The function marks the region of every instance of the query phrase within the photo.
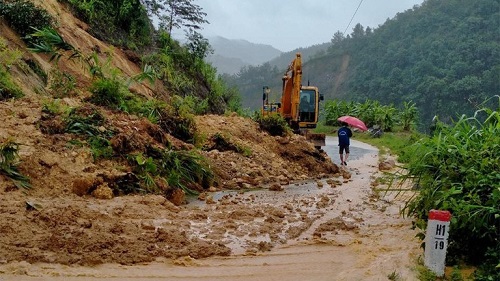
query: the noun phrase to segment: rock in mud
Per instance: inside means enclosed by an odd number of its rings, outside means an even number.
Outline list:
[[[182,189],[178,188],[175,188],[171,193],[167,195],[167,199],[173,203],[174,205],[178,206],[182,205],[185,201],[185,193]]]
[[[273,184],[269,187],[270,192],[271,191],[282,191],[284,190],[282,186],[280,184],[276,183],[275,183]]]
[[[102,199],[111,199],[114,197],[112,189],[109,187],[107,183],[102,183],[104,184],[99,185],[96,190],[93,191],[92,194],[95,198]]]
[[[393,160],[386,160],[380,163],[379,164],[379,170],[382,171],[386,170],[390,170],[395,167],[395,161]]]
[[[342,171],[342,177],[347,180],[350,179],[352,175],[347,171]]]
[[[87,194],[92,187],[93,185],[93,180],[92,180],[88,178],[78,178],[73,181],[72,188],[73,192],[79,196],[83,196]]]

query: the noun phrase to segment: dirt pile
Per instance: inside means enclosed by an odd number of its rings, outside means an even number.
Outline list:
[[[299,180],[315,177],[319,178],[337,173],[339,168],[329,159],[326,153],[318,151],[310,142],[306,141],[305,137],[298,135],[289,135],[285,137],[272,137],[258,128],[258,124],[247,118],[236,116],[218,116],[199,116],[196,122],[201,134],[206,137],[205,147],[215,147],[203,154],[209,158],[223,180],[223,187],[233,189],[250,188],[256,186],[262,187],[278,183],[283,185]],[[218,147],[212,143],[215,135],[225,140],[225,147]],[[233,147],[237,149],[226,149]]]

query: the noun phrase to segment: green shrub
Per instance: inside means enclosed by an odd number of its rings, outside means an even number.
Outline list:
[[[108,159],[112,158],[113,154],[113,149],[111,146],[110,141],[103,137],[97,136],[90,136],[87,141],[90,146],[90,147],[94,160],[103,159]]]
[[[417,109],[412,102],[404,103],[404,108],[400,109],[395,108],[393,105],[382,105],[379,101],[367,100],[363,103],[358,103],[350,101],[342,101],[334,100],[325,102],[324,114],[325,116],[325,124],[331,126],[339,126],[338,118],[345,115],[355,116],[364,121],[367,127],[379,126],[385,132],[389,132],[394,131],[397,124],[399,124],[403,129],[408,131],[413,129],[418,119]]]
[[[172,189],[179,188],[183,189],[187,194],[196,194],[198,190],[206,189],[214,182],[214,174],[202,156],[193,151],[187,151],[163,150],[155,148],[150,148],[145,155],[141,154],[128,156],[129,162],[134,167],[134,170],[143,181],[145,188],[142,190],[153,193],[165,193]],[[165,187],[157,185],[159,181],[164,181],[167,186],[167,190],[162,189]]]
[[[5,100],[12,98],[19,98],[23,96],[23,94],[20,88],[13,82],[9,73],[4,70],[2,66],[0,66],[0,101]]]
[[[408,174],[405,179],[413,178],[419,187],[418,196],[409,202],[405,208],[406,214],[413,215],[417,220],[415,225],[425,231],[428,212],[432,209],[449,210],[452,214],[450,229],[448,256],[455,258],[447,261],[453,263],[462,258],[467,262],[475,264],[483,264],[488,261],[486,254],[489,248],[498,250],[500,239],[500,189],[498,184],[500,180],[500,137],[500,112],[489,109],[485,109],[477,112],[475,116],[470,118],[462,117],[452,126],[443,129],[432,137],[423,139],[417,142],[415,152],[407,166]],[[487,265],[492,269],[499,264],[498,258],[495,263]]]
[[[284,136],[290,132],[291,130],[286,121],[282,116],[278,114],[274,114],[263,116],[258,112],[254,112],[253,120],[259,123],[260,129],[266,131],[273,136]]]
[[[185,99],[179,96],[172,96],[170,105],[165,107],[164,112],[160,114],[161,117],[158,123],[162,129],[179,139],[190,143],[194,143],[195,139],[196,129],[196,125],[194,119],[194,115],[192,106],[188,99]]]
[[[125,101],[124,111],[133,114],[137,114],[138,116],[145,117],[152,123],[157,124],[159,122],[166,110],[167,106],[165,102],[155,99],[145,100],[137,96],[130,95]]]
[[[105,106],[114,109],[119,109],[123,104],[125,95],[123,87],[121,83],[117,79],[113,79],[99,78],[93,82],[90,88],[92,95],[89,100],[91,102],[97,105]]]
[[[163,190],[156,184],[155,179],[159,175],[156,163],[152,157],[147,157],[142,154],[130,155],[127,157],[129,162],[134,169],[134,171],[138,176],[141,181],[142,181],[144,188],[135,190],[131,190],[128,192],[140,192],[142,191],[152,193],[161,193]]]
[[[82,108],[72,109],[64,120],[65,122],[65,132],[80,135],[85,139],[90,147],[94,160],[111,158],[114,154],[109,140],[113,137],[114,131],[107,129],[103,130],[105,123],[105,117],[95,108],[91,108],[86,107]]]
[[[91,33],[98,38],[116,45],[132,48],[135,46],[143,47],[151,44],[154,29],[149,19],[146,11],[140,0],[119,0],[111,1],[89,0],[82,1],[80,0],[60,0],[58,1],[68,3],[73,9],[76,16],[89,24]]]
[[[34,28],[32,34],[30,34],[30,37],[33,41],[29,50],[36,53],[45,53],[50,55],[50,61],[54,61],[57,63],[62,56],[65,51],[71,51],[71,55],[69,55],[69,59],[72,59],[76,57],[81,57],[80,52],[67,42],[64,39],[56,30],[50,27],[46,27],[41,29]]]
[[[189,193],[193,193],[192,187],[196,185],[206,189],[211,185],[214,177],[213,173],[200,155],[192,151],[184,151],[164,150],[160,159],[160,167],[165,175],[170,186],[182,188],[185,191]]]
[[[49,99],[51,100],[44,101],[42,108],[42,113],[46,113],[52,116],[59,115],[67,116],[71,111],[72,109],[68,106],[61,104],[61,100],[59,99]]]
[[[18,62],[22,56],[22,54],[19,50],[15,50],[9,49],[7,45],[4,40],[0,37],[0,100],[4,100],[12,98],[18,98],[23,96],[21,89],[14,83],[9,72],[10,67]]]
[[[8,140],[0,144],[0,174],[6,176],[11,179],[18,188],[30,188],[31,186],[28,178],[20,173],[17,167],[18,153],[20,145],[11,140]]]
[[[51,70],[51,77],[50,90],[53,97],[60,98],[66,97],[74,95],[76,87],[76,79],[70,74],[66,72],[63,72],[57,69]]]
[[[13,29],[24,39],[30,40],[29,35],[33,32],[33,28],[42,29],[46,27],[50,27],[52,23],[52,19],[47,11],[34,5],[31,1],[23,0],[8,1],[0,1],[0,14],[8,23],[12,29]]]

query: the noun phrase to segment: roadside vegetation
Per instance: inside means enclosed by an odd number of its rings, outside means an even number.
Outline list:
[[[416,125],[418,120],[418,110],[413,102],[404,102],[400,109],[393,105],[384,105],[378,101],[374,100],[367,100],[363,103],[348,101],[333,100],[326,102],[323,111],[324,125],[334,126],[339,125],[337,118],[346,115],[355,116],[360,119],[363,120],[367,127],[381,130],[381,132],[391,132],[395,130],[397,126],[404,131],[408,132],[416,129]]]
[[[414,149],[405,168],[408,172],[404,178],[415,183],[418,191],[417,196],[408,202],[404,210],[405,214],[415,218],[415,226],[421,230],[424,235],[428,213],[431,209],[447,210],[452,213],[447,262],[453,265],[463,262],[478,266],[478,270],[475,275],[476,280],[500,280],[500,169],[500,137],[500,100],[497,96],[498,107],[493,109],[487,108],[478,111],[471,117],[463,116],[450,126],[441,126],[431,137],[421,139],[413,145]]]

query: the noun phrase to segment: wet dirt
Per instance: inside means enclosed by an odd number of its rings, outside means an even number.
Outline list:
[[[85,202],[87,216],[62,216],[79,221],[77,227],[68,222],[54,221],[40,215],[31,218],[46,221],[47,227],[57,227],[64,225],[53,239],[58,242],[48,248],[71,242],[72,232],[98,227],[104,233],[110,233],[110,238],[106,243],[96,241],[95,247],[101,251],[112,244],[124,244],[122,255],[133,252],[135,256],[143,251],[161,251],[163,247],[176,248],[176,255],[159,257],[146,263],[134,263],[133,259],[121,264],[113,263],[113,256],[105,259],[105,263],[92,266],[75,265],[71,259],[65,264],[41,263],[31,260],[16,262],[0,261],[0,280],[124,280],[388,280],[389,274],[395,274],[404,280],[417,280],[413,268],[421,252],[410,221],[401,217],[399,213],[404,197],[373,191],[372,182],[381,175],[378,169],[378,154],[375,148],[354,140],[351,149],[353,156],[344,170],[351,175],[349,179],[338,177],[308,180],[285,186],[282,191],[271,191],[267,189],[214,192],[208,194],[213,201],[203,201],[193,198],[187,206],[177,207],[160,197],[142,196],[127,198],[116,198],[103,204],[99,202]],[[78,253],[79,249],[74,248],[74,259],[93,259],[88,251]],[[129,227],[143,233],[135,242],[128,240]],[[112,216],[104,225],[100,222],[111,214],[119,215],[119,220]],[[71,207],[76,202],[68,202],[67,212],[79,212]],[[50,203],[63,204],[54,197]],[[327,144],[334,146],[335,140],[331,138]],[[204,248],[199,240],[207,241]],[[36,229],[31,235],[36,238]]]

